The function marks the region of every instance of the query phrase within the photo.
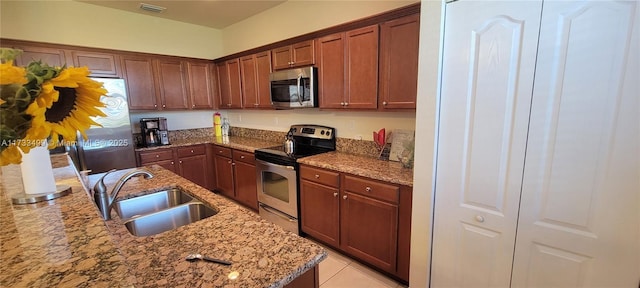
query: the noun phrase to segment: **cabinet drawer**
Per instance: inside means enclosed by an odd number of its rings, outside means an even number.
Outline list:
[[[167,160],[173,160],[173,153],[172,149],[157,149],[159,150],[155,150],[147,152],[140,152],[140,157],[141,165],[144,165],[153,162]]]
[[[233,157],[234,161],[247,162],[245,163],[251,164],[255,164],[255,157],[253,153],[251,153],[243,151],[234,150],[233,153]]]
[[[300,178],[304,179],[318,183],[337,188],[339,185],[339,173],[311,167],[303,166],[300,169]]]
[[[383,183],[370,179],[365,179],[347,175],[344,176],[343,190],[362,195],[368,197],[397,204],[399,201],[399,188],[400,187]]]
[[[215,154],[230,158],[232,158],[232,152],[231,148],[228,148],[219,146],[215,145],[217,146],[214,146],[214,152]]]
[[[191,156],[198,155],[204,155],[206,150],[204,145],[196,145],[192,146],[184,147],[177,148],[177,152],[178,158]]]

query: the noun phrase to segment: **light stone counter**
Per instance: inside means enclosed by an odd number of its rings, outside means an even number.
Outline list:
[[[102,220],[92,200],[83,187],[74,168],[63,153],[64,159],[54,160],[54,172],[58,183],[72,186],[72,194],[50,201],[27,205],[11,205],[11,195],[21,192],[21,177],[18,165],[2,167],[0,195],[0,260],[2,264],[0,287],[280,287],[313,268],[327,256],[326,251],[317,245],[264,220],[254,213],[245,209],[158,166],[147,167],[156,176],[152,179],[135,178],[126,183],[119,197],[129,197],[168,187],[181,187],[219,211],[217,215],[164,233],[146,237],[137,237],[129,234],[116,213],[112,212],[113,221]],[[197,253],[234,262],[230,267],[206,262],[186,262],[185,257],[192,253]],[[115,183],[127,170],[112,173],[105,178],[106,187],[111,191]],[[240,275],[234,281],[227,276],[235,270]],[[100,175],[91,175],[91,187]]]

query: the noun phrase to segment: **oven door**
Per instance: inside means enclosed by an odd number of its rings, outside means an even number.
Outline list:
[[[294,166],[289,166],[270,163],[262,160],[256,160],[257,185],[258,195],[258,201],[266,205],[291,216],[298,219],[297,212],[297,172]]]

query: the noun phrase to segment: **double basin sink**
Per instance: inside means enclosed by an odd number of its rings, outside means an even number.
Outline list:
[[[157,234],[178,228],[215,215],[218,212],[213,208],[203,203],[180,188],[170,188],[165,190],[128,199],[118,200],[113,204],[113,208],[123,221],[125,226],[130,233],[136,236],[148,236]]]

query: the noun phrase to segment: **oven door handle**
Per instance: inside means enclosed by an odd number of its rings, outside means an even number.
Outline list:
[[[285,168],[291,170],[295,170],[295,167],[293,166],[288,166],[275,164],[261,160],[257,160],[257,162],[266,166],[269,166],[279,168]]]
[[[260,203],[260,207],[264,209],[265,211],[275,215],[287,221],[291,222],[295,222],[297,221],[289,217],[285,216],[280,213],[273,210],[269,207]]]

